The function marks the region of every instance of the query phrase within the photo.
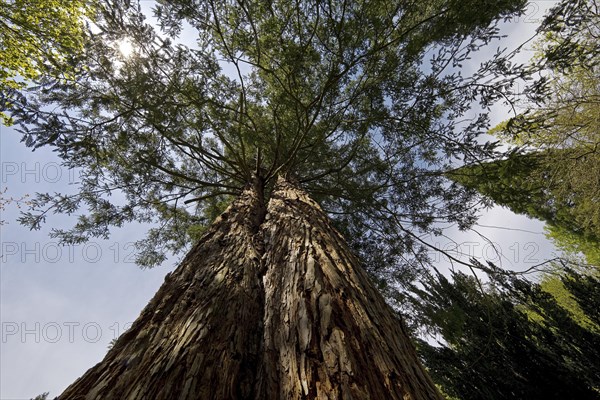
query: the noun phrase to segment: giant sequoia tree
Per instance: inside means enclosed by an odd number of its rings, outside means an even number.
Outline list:
[[[471,53],[497,36],[493,21],[519,11],[523,1],[445,1],[423,2],[403,1],[159,1],[154,11],[162,32],[145,23],[138,6],[117,0],[104,2],[80,62],[83,72],[70,82],[46,79],[30,94],[14,98],[25,141],[30,147],[51,146],[66,164],[81,171],[80,191],[77,195],[39,194],[20,221],[37,229],[51,212],[81,214],[74,228],[51,232],[65,243],[78,243],[94,237],[108,237],[111,227],[134,221],[158,223],[139,245],[138,263],[147,267],[162,262],[165,253],[194,246],[132,326],[101,361],[65,391],[60,399],[387,398],[440,398],[420,364],[401,323],[369,281],[366,271],[380,278],[399,279],[427,260],[419,234],[436,231],[436,221],[454,222],[465,228],[473,221],[471,192],[445,179],[444,172],[459,162],[473,162],[492,156],[495,148],[477,137],[488,130],[487,118],[470,111],[470,102],[479,101],[485,108],[501,95],[503,85],[490,85],[486,75],[505,65],[500,58],[486,63],[470,77],[456,71]],[[119,40],[132,41],[136,53],[127,59],[117,52]],[[187,47],[178,42],[178,36],[197,30],[196,46]],[[352,251],[338,232],[347,235]]]

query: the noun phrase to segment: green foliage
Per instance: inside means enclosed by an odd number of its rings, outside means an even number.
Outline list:
[[[569,312],[570,317],[578,324],[586,330],[600,334],[600,326],[589,317],[586,314],[580,306],[577,300],[567,288],[563,280],[574,280],[569,275],[562,278],[553,274],[549,274],[544,276],[540,284],[540,288],[553,296],[558,305]]]
[[[3,190],[0,186],[0,214],[5,211],[7,207],[13,204],[17,206],[18,210],[26,206],[30,205],[28,200],[30,196],[27,194],[17,198],[7,195],[8,189],[6,186]],[[7,224],[7,221],[0,219],[0,226]]]
[[[26,86],[27,82],[39,79],[42,75],[47,74],[63,79],[73,79],[75,71],[74,60],[83,49],[83,42],[85,27],[84,16],[91,14],[92,8],[90,0],[70,0],[66,2],[59,0],[0,0],[0,93],[5,94],[11,90],[20,89]],[[0,110],[10,110],[11,104],[3,95]],[[5,124],[11,124],[9,117],[0,112],[0,117]]]
[[[581,0],[569,1],[563,0],[554,7],[543,22],[541,30],[544,34],[544,41],[542,45],[542,53],[540,57],[546,66],[553,70],[566,72],[581,69],[589,69],[599,64],[598,55],[600,47],[597,38],[600,31],[598,5],[597,0]]]
[[[577,262],[584,262],[592,266],[600,267],[600,246],[598,241],[588,239],[558,226],[549,225],[545,227],[546,234],[563,253],[567,255],[567,258],[575,260]],[[583,259],[580,259],[579,254],[583,254]]]
[[[496,150],[476,139],[490,128],[484,113],[465,124],[465,117],[477,102],[487,106],[497,99],[499,89],[490,90],[478,83],[487,79],[487,65],[470,77],[448,71],[498,35],[494,22],[523,8],[524,0],[499,1],[492,7],[483,0],[418,2],[408,1],[327,2],[253,1],[236,4],[215,0],[197,3],[189,0],[159,1],[154,10],[163,34],[146,24],[138,6],[125,0],[103,2],[96,24],[100,32],[90,38],[81,61],[86,71],[73,82],[45,81],[40,89],[21,97],[18,118],[28,147],[52,146],[68,166],[82,170],[80,193],[70,196],[39,194],[20,222],[38,229],[50,212],[69,213],[86,210],[72,230],[54,230],[52,234],[66,244],[109,235],[111,227],[134,221],[158,224],[140,244],[138,262],[151,267],[165,258],[164,253],[181,251],[201,234],[201,226],[258,174],[265,187],[265,197],[278,174],[295,179],[330,213],[366,259],[377,253],[385,255],[373,269],[388,268],[407,258],[415,267],[427,259],[426,252],[412,235],[434,231],[436,221],[451,221],[467,228],[474,220],[473,192],[450,182],[442,174],[458,160],[488,159]],[[184,22],[197,32],[197,48],[176,44]],[[120,55],[114,44],[127,37],[135,49],[131,58]],[[120,203],[110,194],[120,192]]]
[[[600,158],[595,154],[590,154],[585,157],[578,157],[579,149],[547,149],[547,150],[523,154],[514,152],[506,159],[458,169],[448,174],[456,181],[488,197],[496,203],[510,208],[513,212],[523,214],[546,221],[550,231],[550,237],[559,238],[559,246],[585,252],[591,256],[593,261],[595,251],[600,243],[600,211],[597,206],[597,197],[600,192],[600,180],[589,178],[600,174]]]
[[[44,393],[39,395],[32,399],[30,400],[47,400],[49,393],[47,392]]]
[[[483,284],[471,276],[460,273],[453,273],[450,280],[440,275],[430,276],[422,282],[421,288],[414,290],[419,295],[411,300],[421,322],[425,320],[431,332],[438,337],[438,346],[421,340],[418,349],[435,381],[449,394],[463,399],[600,399],[600,332],[581,325],[570,311],[565,309],[539,284],[505,274],[496,268],[482,267],[488,271],[489,282]],[[567,270],[561,281],[585,317],[597,327],[600,305],[600,280]],[[528,313],[534,313],[542,317],[533,322]]]
[[[529,84],[526,91],[528,98],[525,111],[493,128],[490,133],[522,148],[523,152],[515,151],[503,160],[461,169],[452,174],[453,179],[487,196],[497,203],[509,207],[512,211],[547,221],[548,236],[567,254],[583,253],[589,264],[600,265],[600,165],[600,59],[600,45],[597,38],[600,33],[600,14],[595,0],[561,1],[551,12],[539,30],[542,35],[537,56],[529,70],[521,71],[524,77],[542,72],[542,77]]]

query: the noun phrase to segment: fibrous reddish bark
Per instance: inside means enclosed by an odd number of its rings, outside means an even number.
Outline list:
[[[257,378],[262,335],[263,298],[261,265],[260,260],[262,251],[255,242],[256,228],[260,222],[261,204],[254,190],[248,188],[211,226],[202,239],[186,257],[178,268],[165,278],[165,282],[128,331],[119,338],[101,362],[89,370],[60,395],[59,399],[114,400],[137,399],[141,400],[214,399],[254,398],[254,383]]]
[[[281,180],[269,203],[267,218],[264,228],[266,274],[264,279],[265,299],[264,338],[265,368],[268,380],[265,399],[438,399],[437,390],[419,362],[411,342],[401,323],[371,283],[368,277],[348,248],[343,238],[331,225],[319,206],[298,188]]]
[[[60,400],[75,399],[97,400],[107,399],[442,399],[422,367],[402,324],[371,283],[339,233],[333,228],[319,206],[297,187],[280,179],[268,203],[266,218],[260,188],[250,187],[212,225],[203,238],[169,277],[130,329],[121,336],[102,362],[89,370],[60,396]]]

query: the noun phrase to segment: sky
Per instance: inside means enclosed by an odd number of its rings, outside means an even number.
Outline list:
[[[132,262],[132,242],[143,238],[145,228],[136,224],[114,230],[110,240],[90,242],[79,246],[61,247],[47,235],[53,227],[67,227],[73,223],[73,218],[52,214],[40,231],[31,231],[15,222],[20,209],[13,202],[0,216],[6,223],[0,227],[0,320],[1,324],[0,355],[0,400],[14,400],[29,399],[44,392],[50,392],[51,398],[58,395],[71,383],[103,358],[111,340],[119,336],[136,318],[164,281],[164,276],[176,267],[176,259],[168,259],[160,267],[142,270]],[[554,256],[556,251],[543,234],[543,223],[519,216],[499,206],[483,213],[475,229],[479,232],[461,233],[454,228],[445,229],[444,236],[429,238],[430,242],[461,256],[466,261],[471,256],[492,261],[506,268],[523,270]],[[39,149],[33,152],[20,143],[20,136],[13,129],[0,126],[0,156],[1,174],[0,189],[8,191],[3,195],[16,198],[37,192],[76,191],[77,174],[62,167],[56,155],[47,149]],[[498,46],[513,47],[532,35],[546,9],[552,5],[554,1],[535,1],[529,5],[525,16],[503,24],[503,33],[510,35],[502,44],[494,43],[492,51]],[[496,106],[492,115],[493,122],[499,122],[506,118],[506,110]],[[448,267],[448,261],[443,255],[432,253],[434,260]],[[151,2],[142,3],[149,10]],[[524,61],[533,51],[526,51]]]

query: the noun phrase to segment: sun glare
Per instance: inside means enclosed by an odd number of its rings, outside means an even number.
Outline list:
[[[129,39],[124,39],[118,42],[118,49],[122,56],[126,58],[130,57],[132,54],[134,50],[134,46],[133,45]]]

